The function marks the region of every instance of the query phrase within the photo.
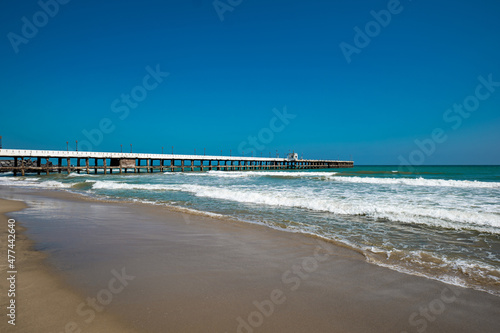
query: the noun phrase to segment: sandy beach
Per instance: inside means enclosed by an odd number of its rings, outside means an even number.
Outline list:
[[[496,332],[500,326],[500,298],[483,292],[453,286],[421,277],[404,274],[367,263],[360,253],[307,235],[280,231],[263,226],[172,211],[160,206],[98,201],[63,192],[39,191],[2,187],[0,206],[2,225],[6,225],[6,214],[17,221],[16,249],[18,270],[16,327],[8,325],[5,316],[0,325],[2,332],[364,332]],[[6,308],[7,279],[1,278],[2,308]],[[6,227],[1,230],[1,247],[6,254]],[[6,273],[6,258],[1,262],[2,272]]]

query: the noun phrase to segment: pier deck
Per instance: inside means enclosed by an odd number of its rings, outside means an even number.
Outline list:
[[[149,172],[158,171],[162,172],[169,171],[201,171],[214,170],[227,171],[260,170],[307,169],[347,168],[353,167],[353,161],[328,160],[296,159],[265,157],[218,156],[167,154],[120,153],[102,152],[68,151],[30,150],[8,149],[0,149],[0,172],[11,172],[15,175],[29,173],[48,174],[52,172],[73,172],[96,173],[101,172],[105,173]]]

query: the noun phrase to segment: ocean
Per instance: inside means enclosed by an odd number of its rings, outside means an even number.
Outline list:
[[[328,240],[362,253],[368,262],[395,270],[442,281],[446,283],[480,290],[500,296],[500,166],[425,166],[401,169],[397,166],[357,166],[350,169],[337,169],[302,171],[222,171],[112,175],[56,174],[45,176],[32,175],[24,177],[13,177],[11,173],[0,176],[0,185],[37,188],[47,188],[74,192],[104,200],[131,201],[154,205],[165,205],[181,211],[260,224],[285,231],[303,233]]]

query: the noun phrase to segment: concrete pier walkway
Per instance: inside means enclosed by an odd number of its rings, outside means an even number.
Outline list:
[[[12,172],[16,175],[23,175],[28,172],[44,173],[59,172],[96,173],[100,172],[107,173],[146,172],[163,171],[201,171],[214,170],[227,171],[260,170],[305,169],[348,168],[353,167],[353,161],[327,160],[299,159],[296,154],[291,154],[286,158],[250,157],[232,156],[161,154],[121,153],[74,151],[24,150],[13,149],[0,149],[0,172]]]

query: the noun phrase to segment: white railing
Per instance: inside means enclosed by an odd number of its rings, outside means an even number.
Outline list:
[[[32,150],[10,149],[0,149],[0,157],[15,157],[34,158],[38,157],[43,158],[96,158],[100,159],[105,158],[119,158],[142,159],[159,159],[166,160],[170,159],[181,160],[211,160],[242,161],[272,161],[276,162],[291,161],[285,158],[254,157],[240,156],[189,155],[171,154],[155,154],[133,153],[92,152],[82,151],[66,151],[44,150]],[[294,160],[297,162],[345,162],[347,161],[329,160]]]
[[[262,161],[284,161],[284,158],[251,157],[222,156],[204,155],[165,154],[128,153],[97,152],[75,151],[60,151],[38,150],[3,149],[0,149],[0,157],[32,157],[65,158],[116,158],[147,159],[165,159],[188,160],[226,160],[253,161],[257,160]]]

